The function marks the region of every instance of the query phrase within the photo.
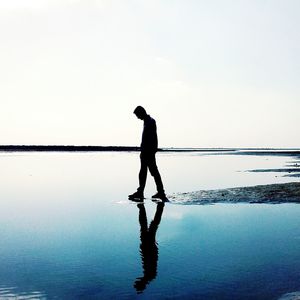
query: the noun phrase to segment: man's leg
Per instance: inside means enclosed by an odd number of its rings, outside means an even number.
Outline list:
[[[159,172],[156,164],[155,153],[153,154],[151,154],[148,159],[148,164],[149,170],[151,174],[154,178],[156,185],[158,193],[160,193],[164,194],[164,189],[160,174]]]
[[[139,192],[143,193],[146,184],[147,174],[147,157],[141,153],[140,156],[140,161],[141,163],[139,175],[139,183],[138,192]]]

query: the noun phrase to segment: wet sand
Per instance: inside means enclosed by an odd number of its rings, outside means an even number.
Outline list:
[[[213,190],[203,190],[191,192],[179,193],[173,194],[169,196],[169,200],[173,203],[180,204],[196,204],[200,205],[218,203],[268,203],[272,204],[281,203],[300,203],[300,182],[292,182],[292,183],[261,185],[246,187],[242,187]]]

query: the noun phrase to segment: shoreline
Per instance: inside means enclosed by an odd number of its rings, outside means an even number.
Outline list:
[[[0,152],[105,152],[139,152],[141,147],[131,146],[99,146],[65,145],[0,145]],[[157,152],[178,153],[201,153],[243,155],[265,155],[296,156],[300,156],[300,148],[159,148]]]

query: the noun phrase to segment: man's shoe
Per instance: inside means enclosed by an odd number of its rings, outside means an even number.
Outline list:
[[[158,192],[151,197],[154,199],[161,199],[161,200],[166,202],[169,201],[166,196],[165,193]]]
[[[143,193],[139,192],[136,192],[128,196],[128,197],[130,200],[142,202],[144,198],[144,197]]]

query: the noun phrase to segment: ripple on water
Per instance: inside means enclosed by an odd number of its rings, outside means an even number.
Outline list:
[[[298,292],[294,292],[285,294],[278,299],[279,300],[300,300],[300,291],[296,291]]]
[[[0,286],[0,298],[3,299],[11,299],[26,300],[41,299],[45,299],[47,298],[45,294],[45,293],[39,291],[19,292],[17,287],[14,287]]]

